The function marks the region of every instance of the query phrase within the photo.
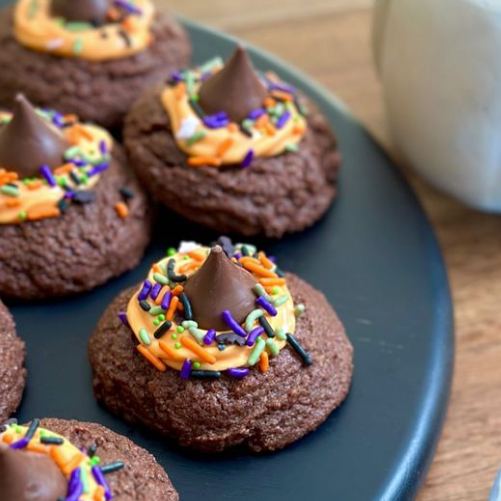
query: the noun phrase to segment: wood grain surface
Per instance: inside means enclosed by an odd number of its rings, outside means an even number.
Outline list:
[[[446,424],[436,457],[418,499],[422,501],[486,501],[497,468],[501,466],[501,343],[498,339],[501,335],[501,218],[472,211],[440,193],[415,176],[407,167],[399,163],[421,200],[433,224],[443,250],[447,264],[455,303],[457,344],[455,377],[451,404]],[[395,158],[386,124],[380,89],[373,67],[370,42],[371,0],[213,0],[205,2],[198,0],[164,0],[164,4],[179,14],[243,38],[279,56],[308,74],[346,102],[353,112]]]

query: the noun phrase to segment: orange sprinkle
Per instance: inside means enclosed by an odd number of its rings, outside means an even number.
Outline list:
[[[76,125],[72,128],[75,129],[76,129],[80,135],[89,141],[94,141],[94,136],[84,127],[80,125]]]
[[[265,291],[269,294],[272,295],[273,293],[274,287],[268,286],[269,287],[265,287]]]
[[[176,100],[180,100],[185,96],[186,92],[186,85],[184,82],[180,82],[174,89],[174,93]]]
[[[69,122],[78,122],[78,116],[75,114],[68,114],[63,117],[63,118],[66,123]]]
[[[33,191],[34,191],[41,188],[43,185],[43,184],[41,180],[36,180],[32,182],[30,182],[27,186],[28,190]]]
[[[142,345],[138,345],[136,348],[153,366],[161,372],[165,372],[167,368],[165,364],[159,359],[152,354],[146,347]]]
[[[276,105],[276,101],[272,98],[268,97],[265,101],[264,104],[266,108],[271,108],[275,106]]]
[[[270,123],[269,123],[265,125],[264,129],[267,134],[267,135],[272,136],[276,134],[276,130],[274,126]]]
[[[58,446],[54,446],[50,448],[50,454],[52,458],[61,469],[63,469],[66,464],[68,463],[68,459],[62,448]]]
[[[181,339],[181,344],[207,362],[207,363],[212,364],[216,363],[216,357],[200,346],[192,339],[184,335]]]
[[[27,214],[27,219],[33,221],[46,218],[55,217],[60,216],[60,211],[57,206],[47,205],[41,205],[43,206],[36,207],[29,210]]]
[[[228,123],[227,130],[230,132],[234,132],[238,131],[238,128],[236,124],[234,123],[230,123],[229,125]]]
[[[93,497],[93,501],[104,501],[105,499],[105,490],[103,486],[99,485],[95,489]]]
[[[179,301],[179,300],[178,296],[173,296],[170,303],[169,308],[166,314],[166,320],[171,321],[172,321],[173,317],[178,305]]]
[[[13,172],[2,172],[4,173],[0,173],[0,186],[2,186],[10,182],[18,180],[18,174]]]
[[[199,268],[200,267],[200,263],[199,262],[195,262],[191,261],[193,262],[189,262],[181,266],[179,270],[180,273],[185,273]]]
[[[216,151],[216,156],[221,157],[230,149],[233,144],[233,139],[231,138],[227,138],[219,144]]]
[[[130,33],[134,31],[134,28],[132,22],[131,24],[131,19],[127,17],[127,18],[124,19],[121,24],[124,30],[128,33]]]
[[[165,295],[169,290],[170,292],[170,287],[168,286],[164,286],[161,290],[158,296],[155,301],[156,306],[157,305],[161,304],[162,301]]]
[[[303,127],[299,125],[295,125],[293,128],[293,133],[297,135],[300,135],[305,133],[305,127]]]
[[[80,463],[86,458],[83,454],[79,452],[74,455],[69,462],[68,462],[61,468],[63,473],[63,474],[68,475],[76,468],[80,465]]]
[[[70,163],[67,163],[55,169],[54,173],[57,175],[62,175],[67,174],[73,170],[74,169],[74,165]]]
[[[266,287],[271,286],[282,286],[286,284],[286,282],[284,278],[260,278],[259,281],[262,285]]]
[[[268,258],[264,252],[260,251],[258,254],[259,261],[260,261],[263,266],[269,269],[271,269],[274,267],[274,263]]]
[[[26,448],[30,451],[33,452],[41,453],[46,454],[49,452],[49,447],[45,446],[45,445],[30,441]]]
[[[152,268],[155,273],[158,273],[163,274],[163,271],[161,267],[156,263],[155,263]]]
[[[178,296],[179,295],[183,292],[184,288],[182,285],[176,285],[172,291],[172,293],[174,296]]]
[[[19,207],[21,205],[21,201],[18,199],[9,199],[5,201],[5,206],[9,208]]]
[[[197,251],[190,251],[189,253],[188,251],[188,256],[193,259],[199,262],[203,262],[205,260],[205,256],[203,256]]]
[[[261,263],[259,260],[250,256],[244,256],[240,258],[239,262],[243,265],[246,263],[253,263],[257,265],[260,265]]]
[[[120,13],[117,9],[112,7],[112,8],[109,9],[107,13],[107,16],[110,21],[115,21],[120,17]]]
[[[261,277],[265,277],[273,279],[278,278],[276,274],[272,271],[259,264],[260,265],[257,265],[251,262],[245,262],[247,263],[243,263],[244,268],[250,271],[256,275]]]
[[[264,128],[269,122],[269,118],[267,114],[263,115],[256,120],[255,125],[258,128]]]
[[[160,340],[159,343],[160,348],[171,358],[175,360],[184,360],[184,357],[178,352],[164,341]]]
[[[215,157],[205,156],[193,156],[195,157],[190,157],[188,160],[188,164],[191,166],[197,167],[204,166],[212,166],[217,167],[221,166],[221,160]]]
[[[129,215],[129,210],[127,206],[124,202],[117,202],[115,205],[115,209],[119,217],[123,219],[127,218]]]
[[[2,441],[5,443],[10,444],[14,442],[14,436],[11,434],[4,434],[2,438]]]
[[[265,350],[260,356],[259,367],[262,373],[266,373],[268,371],[269,365],[269,357],[267,352]]]
[[[293,100],[293,96],[290,94],[289,93],[277,90],[272,92],[272,95],[277,98],[287,102],[292,102]]]

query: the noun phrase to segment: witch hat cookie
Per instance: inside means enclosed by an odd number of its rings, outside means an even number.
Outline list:
[[[242,323],[248,314],[255,309],[256,296],[253,290],[257,282],[255,278],[248,271],[232,262],[226,255],[220,246],[215,246],[199,270],[186,281],[185,292],[191,302],[194,316],[201,328],[221,330],[228,329],[222,317],[222,311],[229,311],[237,322]]]
[[[67,489],[67,482],[60,469],[49,455],[29,451],[14,449],[0,442],[0,501],[53,501],[66,497]]]
[[[17,173],[22,178],[33,177],[39,174],[41,165],[46,165],[53,169],[59,167],[63,164],[63,155],[70,146],[68,141],[61,132],[40,117],[35,109],[23,95],[17,95],[15,102],[12,119],[0,129],[0,167]]]
[[[267,90],[261,82],[245,49],[240,44],[231,57],[226,63],[223,69],[206,80],[201,87],[199,93],[201,105],[206,114],[210,115],[222,112],[226,113],[231,121],[239,122],[244,119],[253,111],[261,107],[267,96]]]
[[[110,2],[106,0],[52,0],[51,11],[52,15],[56,17],[60,17],[67,21],[84,22],[94,23],[98,25],[102,24],[107,20],[107,16],[110,6]]]

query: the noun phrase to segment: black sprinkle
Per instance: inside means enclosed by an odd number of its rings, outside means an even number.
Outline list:
[[[145,300],[141,300],[140,302],[139,300],[140,307],[145,311],[149,311],[151,308],[150,304]]]
[[[73,200],[75,203],[84,204],[91,203],[95,201],[96,199],[96,195],[94,192],[88,191],[76,191],[74,195]]]
[[[203,379],[210,378],[220,378],[221,376],[221,372],[217,371],[199,370],[192,370],[190,374],[190,377],[197,378],[205,378]]]
[[[218,347],[219,351],[224,351],[226,348],[227,347],[223,344],[218,344]]]
[[[306,351],[301,344],[292,334],[288,333],[286,334],[288,342],[291,346],[302,359],[304,364],[308,366],[312,364],[312,362],[313,362],[311,357]]]
[[[0,428],[0,433],[2,433],[7,430],[10,425],[13,424],[17,424],[18,422],[19,421],[15,418],[11,418],[4,422]]]
[[[61,445],[65,442],[64,441],[62,438],[58,437],[46,437],[46,436],[40,438],[40,442],[43,444],[50,445]]]
[[[90,446],[87,451],[87,455],[91,458],[95,456],[96,453],[98,448],[97,444],[94,444]]]
[[[131,47],[132,43],[130,38],[128,34],[122,29],[119,29],[118,31],[118,35],[123,39],[127,47]]]
[[[187,321],[193,320],[193,312],[191,304],[186,294],[184,292],[179,295],[179,298],[184,308],[184,316]]]
[[[11,182],[7,182],[9,183],[6,183],[6,185],[14,188],[18,188],[18,187],[15,183]]]
[[[275,337],[275,333],[273,329],[266,318],[262,315],[259,319],[259,322],[264,329],[268,337],[271,338]]]
[[[167,275],[169,279],[173,282],[183,282],[187,280],[187,276],[183,274],[184,275],[177,275],[174,270],[175,264],[176,263],[175,259],[171,259],[168,261],[167,270]]]
[[[225,236],[220,236],[217,240],[216,244],[221,246],[226,255],[231,258],[235,252],[235,248],[232,241],[229,237]]]
[[[36,417],[31,423],[28,429],[24,438],[30,441],[33,437],[40,424],[40,420]]]
[[[70,175],[69,173],[71,179],[76,185],[80,185],[81,184],[81,180],[80,179],[76,174],[74,171],[70,171]]]
[[[278,268],[277,269],[276,267],[275,272],[278,276],[282,278],[285,277],[285,272],[282,270]]]
[[[135,195],[134,192],[130,189],[126,187],[122,187],[119,191],[122,196],[125,200],[129,200],[134,198]]]
[[[70,204],[69,203],[67,200],[63,199],[61,199],[58,203],[58,209],[63,213],[68,209]]]
[[[161,325],[160,325],[154,333],[155,340],[160,338],[172,327],[172,323],[170,321],[166,321]]]
[[[251,131],[247,128],[240,124],[239,127],[240,132],[246,136],[252,138],[253,135]]]
[[[232,332],[227,332],[229,333],[223,333],[219,335],[215,338],[218,345],[224,345],[231,344],[240,346],[244,346],[246,342],[246,339]]]
[[[199,118],[204,118],[205,116],[205,114],[203,110],[198,102],[192,99],[189,100],[190,105]]]
[[[245,245],[241,247],[241,251],[242,255],[246,257],[250,256],[250,252],[248,248]]]
[[[103,474],[107,474],[115,472],[124,468],[124,464],[121,460],[116,462],[112,463],[102,466],[100,466],[101,471]]]

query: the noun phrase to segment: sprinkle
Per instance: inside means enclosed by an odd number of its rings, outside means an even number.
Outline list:
[[[166,314],[166,319],[170,321],[172,321],[173,318],[179,302],[179,300],[178,296],[173,296],[170,302],[170,304]]]
[[[180,374],[181,379],[189,379],[192,367],[192,363],[191,360],[187,359],[183,363]]]
[[[175,259],[171,259],[168,261],[167,270],[167,275],[170,281],[177,283],[178,282],[183,282],[187,280],[187,276],[185,275],[177,275],[174,270],[176,263]]]
[[[247,368],[229,368],[227,371],[228,375],[232,377],[238,378],[242,378],[247,376],[250,372],[251,371]]]
[[[286,285],[286,280],[283,278],[270,278],[264,277],[259,279],[259,283],[266,287],[277,286],[282,286]]]
[[[152,288],[152,284],[149,280],[145,280],[143,283],[142,289],[140,291],[138,295],[138,299],[139,301],[147,299],[150,293]]]
[[[59,437],[54,437],[44,436],[40,438],[40,442],[43,444],[48,445],[61,445],[65,442],[64,441],[63,439]]]
[[[222,317],[224,321],[232,331],[239,335],[243,337],[247,337],[247,332],[236,322],[232,316],[230,310],[226,310],[222,312]]]
[[[184,315],[186,320],[192,320],[193,318],[193,313],[191,304],[186,294],[184,292],[179,295],[179,298],[184,308]]]
[[[250,148],[243,160],[241,166],[243,168],[248,168],[251,164],[254,158],[255,154],[254,150]]]
[[[110,489],[102,473],[100,468],[97,466],[93,466],[91,470],[94,477],[97,483],[103,487],[105,491],[105,499],[108,501],[112,498]]]
[[[266,110],[263,108],[258,108],[249,113],[248,118],[251,120],[255,120],[257,119],[266,113]]]
[[[304,364],[308,366],[312,364],[312,359],[311,357],[306,351],[301,344],[292,334],[288,333],[286,334],[287,340],[291,346],[298,354],[302,359],[304,363]]]
[[[171,247],[172,248],[168,248],[166,252],[167,256],[172,256],[176,254],[176,249]]]
[[[57,206],[43,205],[38,207],[34,207],[28,210],[26,215],[27,219],[33,221],[52,217],[56,217],[60,215],[60,212]]]
[[[73,32],[82,31],[87,31],[92,29],[93,27],[90,23],[82,22],[69,22],[65,24],[64,28],[69,31],[75,31]]]
[[[216,336],[216,340],[218,347],[223,346],[223,350],[225,345],[230,344],[240,346],[245,346],[246,340],[240,336],[232,332],[228,333],[224,333]],[[221,348],[220,349],[222,352]]]
[[[162,285],[168,285],[169,283],[169,282],[168,278],[163,275],[159,273],[154,273],[153,275],[153,279],[158,283]]]
[[[0,189],[0,193],[4,194],[5,195],[15,197],[19,197],[19,189],[15,186],[7,185],[3,185]]]
[[[256,303],[268,313],[272,316],[276,316],[277,315],[277,311],[274,306],[263,297],[259,297],[256,301]]]
[[[138,15],[142,15],[142,10],[137,7],[133,5],[133,3],[128,1],[122,0],[115,0],[114,3],[116,6],[124,8],[125,10],[131,14]]]
[[[198,327],[198,323],[196,321],[190,320],[186,320],[182,322],[182,327],[185,329],[193,328],[197,328]]]
[[[305,305],[302,303],[298,304],[297,304],[294,311],[295,316],[298,317],[304,313],[306,309]]]
[[[208,128],[215,129],[226,127],[230,122],[226,114],[221,112],[220,114],[208,115],[203,118],[203,122]]]
[[[267,352],[264,351],[260,356],[259,367],[262,373],[266,373],[268,371],[269,365],[269,358]]]
[[[162,284],[158,283],[158,282],[153,285],[150,296],[154,300],[156,300],[158,297],[162,288]]]
[[[264,329],[268,337],[272,338],[275,337],[275,333],[273,329],[266,318],[263,316],[259,318],[259,322]]]
[[[207,136],[207,134],[203,129],[193,133],[193,134],[186,139],[186,146],[188,146],[189,147],[202,140]],[[177,137],[179,137],[179,133],[178,132]]]
[[[286,110],[277,121],[276,124],[277,129],[282,129],[287,123],[291,117],[291,114],[289,110]]]
[[[293,143],[292,143],[285,145],[285,150],[288,152],[297,152],[299,149],[298,145]]]
[[[198,370],[194,370],[190,373],[193,378],[208,379],[217,379],[221,377],[221,373],[220,371]]]
[[[252,352],[248,359],[248,365],[251,366],[255,365],[258,361],[261,355],[264,351],[266,347],[266,343],[260,336],[256,341],[256,343]]]
[[[87,455],[91,458],[93,458],[94,457],[96,453],[98,448],[97,444],[94,444],[90,446],[87,452]]]
[[[207,156],[193,156],[188,159],[188,165],[195,167],[207,166],[220,167],[222,163],[221,160],[215,157]]]
[[[263,285],[258,283],[258,284],[255,285],[254,290],[256,294],[260,297],[264,297],[267,301],[272,301],[271,297],[267,294],[263,286]]]
[[[210,345],[215,341],[216,335],[216,331],[213,329],[209,329],[206,333],[203,339],[203,343],[206,345]]]
[[[81,54],[84,48],[84,42],[82,38],[81,37],[77,37],[73,45],[73,50],[74,54]]]
[[[286,334],[283,328],[279,327],[276,330],[276,335],[279,340],[283,340],[282,341],[287,339]]]
[[[259,252],[258,254],[258,258],[262,265],[266,268],[270,269],[274,269],[275,265],[273,261],[267,257],[265,253],[263,252]]]
[[[185,358],[181,355],[167,343],[165,341],[161,340],[160,342],[159,340],[159,346],[164,353],[165,353],[170,357],[175,360],[182,360]]]
[[[184,335],[181,339],[181,343],[184,347],[188,349],[208,363],[213,365],[217,361],[216,357],[210,353],[205,349],[201,347],[194,341],[190,338]]]
[[[192,327],[188,329],[189,333],[194,337],[199,344],[203,344],[203,339],[205,334],[202,330],[195,327]]]
[[[123,202],[117,202],[115,205],[115,209],[118,215],[121,219],[125,219],[126,218],[130,215],[128,206]]]
[[[122,461],[118,461],[105,465],[101,466],[101,471],[103,474],[107,474],[115,472],[120,470],[124,468],[124,464]]]
[[[245,330],[250,333],[253,328],[254,324],[258,319],[264,315],[264,313],[261,309],[257,309],[250,312],[245,321]]]
[[[166,289],[166,291],[162,298],[161,305],[162,309],[168,311],[171,302],[172,296],[172,294],[170,290]]]
[[[153,333],[155,339],[158,339],[162,337],[165,333],[169,331],[172,326],[172,322],[166,321]]]
[[[142,345],[138,345],[136,348],[155,368],[161,372],[165,372],[167,369],[166,365],[159,359],[152,354],[146,347]]]
[[[57,184],[56,180],[50,168],[46,165],[42,165],[39,170],[41,174],[45,179],[49,185],[50,186],[54,188]]]
[[[75,203],[82,204],[86,204],[94,202],[96,199],[96,195],[94,192],[86,191],[77,191],[75,192],[74,193],[73,200]]]
[[[273,299],[272,304],[277,308],[281,306],[286,303],[289,299],[289,297],[285,294],[281,296],[280,296],[277,298]]]
[[[269,338],[266,342],[266,346],[272,356],[276,356],[279,354],[279,350],[278,346],[274,340],[274,339]]]
[[[139,303],[140,306],[143,310],[148,312],[151,308],[150,304],[145,300],[140,300]]]
[[[256,328],[250,332],[246,342],[247,346],[253,346],[257,338],[262,335],[265,331],[265,330],[262,326]]]
[[[274,272],[266,268],[260,264],[257,264],[254,262],[241,259],[240,261],[247,270],[260,277],[269,278],[275,278],[278,276]]]
[[[233,139],[231,138],[227,138],[219,144],[216,150],[216,155],[219,157],[223,157],[228,151],[230,149],[233,144]]]
[[[151,344],[151,339],[146,329],[142,328],[139,331],[139,337],[142,343],[147,346]]]

